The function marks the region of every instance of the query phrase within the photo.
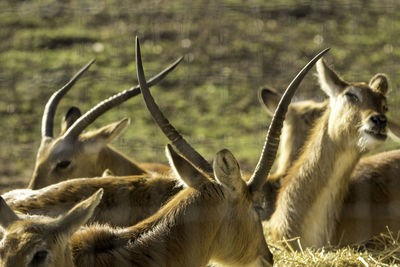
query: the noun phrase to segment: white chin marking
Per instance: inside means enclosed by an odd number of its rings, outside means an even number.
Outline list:
[[[362,150],[364,152],[374,148],[380,144],[381,144],[385,141],[377,138],[372,135],[367,133],[363,131],[359,140],[358,145]]]

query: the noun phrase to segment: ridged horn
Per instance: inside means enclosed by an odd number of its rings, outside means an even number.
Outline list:
[[[160,128],[173,145],[181,154],[185,158],[198,168],[213,178],[213,170],[211,165],[188,143],[168,120],[164,115],[158,106],[155,102],[149,90],[145,77],[142,62],[140,48],[139,38],[136,36],[136,57],[137,75],[143,98],[147,108],[155,121]]]
[[[91,61],[75,74],[71,80],[61,88],[55,92],[51,96],[46,104],[43,115],[42,120],[42,125],[41,132],[42,138],[47,137],[53,137],[54,119],[56,109],[59,103],[62,98],[72,87],[75,83],[82,75],[95,61],[93,58]]]
[[[296,76],[287,88],[282,97],[275,112],[270,125],[268,131],[264,146],[260,157],[258,163],[252,176],[248,182],[250,192],[254,192],[260,190],[268,175],[276,156],[280,140],[280,137],[284,119],[288,109],[289,104],[299,85],[308,72],[313,66],[330,48],[327,48],[314,57]]]
[[[99,103],[79,118],[64,134],[64,138],[76,138],[81,132],[101,115],[112,108],[122,103],[132,97],[140,94],[141,90],[139,84],[138,86],[130,88],[112,96],[105,100]],[[183,57],[181,57],[168,67],[158,74],[150,79],[148,85],[150,87],[156,84],[160,81],[178,65],[182,61]]]

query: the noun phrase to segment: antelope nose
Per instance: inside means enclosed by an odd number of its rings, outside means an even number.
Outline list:
[[[371,116],[370,120],[377,126],[380,127],[385,127],[387,122],[387,119],[385,115],[381,114],[377,115]]]

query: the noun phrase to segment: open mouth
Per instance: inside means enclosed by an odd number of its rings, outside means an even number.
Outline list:
[[[369,130],[365,130],[364,132],[375,138],[379,140],[383,140],[382,141],[386,140],[387,136],[387,134],[377,133]]]

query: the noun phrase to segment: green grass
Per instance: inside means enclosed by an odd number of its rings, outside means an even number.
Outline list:
[[[399,71],[400,54],[398,33],[400,29],[400,3],[393,1],[365,1],[335,0],[331,1],[255,0],[186,1],[182,0],[108,1],[74,0],[58,1],[46,0],[18,1],[4,0],[0,2],[0,120],[2,127],[0,134],[0,191],[25,186],[29,180],[40,139],[40,126],[43,109],[48,97],[94,56],[97,61],[60,104],[56,119],[57,125],[70,105],[75,105],[85,111],[106,97],[137,84],[134,57],[134,41],[136,34],[141,38],[143,59],[147,77],[154,75],[181,55],[185,55],[185,61],[152,92],[154,96],[170,120],[205,157],[210,158],[220,149],[228,148],[236,155],[245,171],[252,171],[256,163],[270,118],[257,102],[257,89],[266,83],[283,90],[301,67],[316,53],[326,47],[332,48],[326,58],[345,79],[352,81],[367,81],[377,72],[388,73],[392,89],[389,99],[391,118],[398,118],[400,93],[397,89],[400,79]],[[139,161],[167,162],[162,149],[167,141],[152,121],[139,96],[110,111],[96,121],[91,129],[128,117],[132,117],[132,125],[113,145]],[[346,250],[335,252],[320,252],[289,253],[276,249],[280,265],[364,266],[359,256],[372,266],[383,257],[370,252],[366,256]],[[324,98],[313,75],[307,75],[297,95],[297,99],[311,98],[320,99]],[[376,151],[398,148],[396,142],[391,141]],[[396,261],[397,246],[395,252],[384,260],[385,265]],[[351,259],[345,263],[333,259],[348,254]]]

